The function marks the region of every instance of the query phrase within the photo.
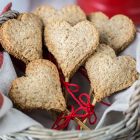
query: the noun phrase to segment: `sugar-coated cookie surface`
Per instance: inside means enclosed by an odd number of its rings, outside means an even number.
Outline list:
[[[9,95],[14,104],[21,108],[22,109],[31,109],[29,110],[36,109],[43,109],[50,110],[50,109],[58,111],[63,111],[66,109],[66,105],[61,88],[61,87],[58,70],[57,69],[55,65],[51,62],[47,60],[42,59],[38,59],[31,62],[27,65],[26,72],[26,76],[20,77],[13,81],[10,91]]]
[[[108,46],[104,44],[100,44],[100,46],[97,50],[97,52],[92,55],[87,61],[85,65],[91,84],[92,89],[93,88],[95,96],[96,101],[100,101],[104,98],[111,95],[116,92],[124,89],[130,86],[135,82],[138,77],[138,74],[136,70],[136,63],[134,59],[132,57],[128,56],[120,56],[116,57],[114,50]]]
[[[28,63],[33,60],[37,59],[42,58],[42,24],[43,26],[41,19],[35,15],[30,13],[24,13],[20,15],[19,16],[17,19],[13,19],[9,20],[2,25],[0,29],[1,34],[0,35],[0,42],[5,50],[15,57],[21,60],[27,64]]]
[[[35,9],[34,13],[40,17],[41,17],[44,23],[44,25],[49,22],[53,20],[64,20],[71,24],[72,25],[74,25],[81,21],[86,20],[86,16],[85,14],[80,7],[76,5],[72,5],[66,6],[59,10],[57,10],[50,6],[46,5],[45,6],[41,6]]]
[[[95,12],[88,16],[88,19],[95,25],[99,32],[100,36],[100,42],[103,43],[107,44],[114,49],[116,53],[118,53],[122,51],[134,40],[136,32],[135,26],[131,19],[124,15],[117,15],[113,16],[110,20],[104,13],[100,12]]]
[[[74,26],[72,26],[68,23],[65,21],[55,21],[48,24],[46,25],[45,30],[45,34],[44,32],[46,46],[47,46],[49,51],[53,54],[57,61],[65,77],[65,80],[68,81],[76,71],[86,60],[96,49],[98,45],[99,41],[99,36],[97,31],[93,25],[88,21],[84,21],[80,22]]]

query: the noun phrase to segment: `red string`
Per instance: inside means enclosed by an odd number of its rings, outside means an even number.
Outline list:
[[[90,102],[90,96],[86,93],[82,93],[78,98],[78,100],[73,93],[77,93],[78,92],[80,88],[79,85],[75,84],[71,84],[67,82],[62,81],[63,85],[66,89],[67,91],[78,105],[80,106],[76,109],[72,106],[71,109],[71,111],[69,115],[64,116],[64,113],[59,115],[56,121],[54,123],[52,127],[52,129],[55,129],[60,130],[66,128],[69,124],[70,120],[72,120],[76,117],[83,121],[87,118],[88,118],[90,124],[92,125],[96,123],[97,119],[97,117],[94,111],[94,104],[93,106]],[[94,118],[92,122],[91,117],[94,116]],[[74,87],[74,89],[69,89],[72,87]],[[87,100],[86,101],[84,100],[83,99],[83,98]],[[79,130],[79,127],[78,128]]]
[[[79,111],[82,110],[85,112],[85,115],[82,115],[83,120],[84,119],[88,117],[89,119],[91,116],[91,115],[95,114],[94,111],[94,107],[90,102],[90,96],[86,93],[79,94],[81,95],[78,97],[78,100],[73,93],[74,93],[78,92],[80,88],[79,85],[75,84],[71,84],[67,82],[63,82],[66,89],[71,96],[79,106],[79,108],[77,110],[79,109]],[[76,89],[72,90],[70,89],[70,87],[74,87]],[[83,98],[87,100],[88,101],[84,101],[82,97],[85,97]]]
[[[94,110],[94,104],[93,106],[90,102],[90,96],[88,94],[84,93],[82,93],[81,95],[80,93],[79,100],[83,105],[85,108],[86,109],[82,109],[87,112],[87,115],[85,115],[85,119],[83,116],[84,121],[87,117],[89,120],[89,124],[94,125],[96,123],[97,119],[97,117]],[[85,100],[86,98],[87,100],[87,102],[82,99],[83,96]],[[92,120],[92,116],[94,116],[93,122],[92,122],[91,118]]]
[[[64,85],[68,93],[72,96],[72,98],[76,101],[78,105],[81,107],[82,106],[81,103],[79,101],[74,95],[73,93],[75,93],[79,91],[79,86],[77,84],[71,84],[67,82],[63,82]],[[71,90],[70,87],[74,87],[75,88],[74,90]],[[72,92],[74,92],[72,93]]]
[[[71,110],[71,111],[69,115],[64,116],[64,113],[60,114],[60,116],[58,116],[57,120],[55,122],[52,127],[52,129],[60,130],[65,128],[70,124],[68,123],[76,117],[80,117],[78,116],[80,115],[76,114],[76,111],[72,105]]]
[[[110,106],[112,104],[108,103],[107,103],[103,101],[100,102],[100,103],[106,106]]]
[[[57,118],[52,127],[52,129],[58,129],[56,130],[62,129],[64,128],[58,128],[61,126],[59,124],[61,120],[64,115],[64,113],[61,113]]]
[[[91,118],[91,114],[93,113],[89,112],[91,113],[82,114],[78,114],[79,111],[83,109],[79,107],[78,109],[74,109],[73,105],[71,108],[71,113],[70,111],[69,115],[64,116],[64,113],[61,113],[59,117],[58,115],[58,117],[54,123],[52,127],[52,129],[61,130],[67,127],[72,119],[73,121],[75,117],[80,118],[83,122],[87,117],[89,119],[89,123],[92,125],[96,123],[97,119],[95,112],[93,110],[94,114],[93,112],[94,117],[94,121],[92,123],[90,116]],[[79,125],[78,128],[79,130]]]
[[[7,4],[4,8],[0,14],[0,16],[4,13],[10,10],[12,6],[12,2],[11,2]]]
[[[87,93],[83,93],[79,95],[78,100],[73,93],[75,93],[79,92],[80,87],[78,86],[80,85],[74,84],[70,84],[72,83],[64,82],[61,78],[61,81],[63,85],[74,100],[79,106],[77,109],[73,109],[75,108],[72,106],[71,111],[69,115],[64,116],[64,113],[59,115],[58,117],[54,124],[53,123],[52,129],[55,129],[60,130],[65,128],[69,125],[70,121],[74,119],[76,117],[80,118],[81,121],[83,121],[87,118],[88,118],[89,124],[92,125],[96,124],[97,120],[97,118],[96,114],[94,110],[94,104],[93,106],[90,102],[90,97]],[[102,101],[101,103],[107,106],[111,106],[110,105],[109,103],[106,103]],[[79,124],[77,128],[79,131],[80,127]],[[85,112],[81,114],[77,112]],[[73,89],[70,88],[75,88]],[[93,121],[92,119],[93,117]],[[84,99],[86,100],[83,100]]]

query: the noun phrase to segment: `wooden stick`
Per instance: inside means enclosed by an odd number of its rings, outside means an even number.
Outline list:
[[[79,124],[82,129],[85,130],[90,130],[90,128],[89,128],[80,120],[76,117],[74,119],[77,123],[78,124]],[[66,109],[66,113],[69,114],[70,113],[69,110]]]
[[[91,87],[89,94],[90,98],[93,92],[93,89]],[[93,104],[95,107],[96,101],[95,97],[92,102],[92,106]],[[83,122],[83,124],[86,124],[87,120],[87,117]],[[82,130],[84,128],[81,127],[80,129]]]
[[[92,103],[93,106],[94,104],[94,107],[96,103],[96,99],[94,99]],[[83,122],[83,124],[86,124],[87,120],[87,117]],[[82,126],[80,129],[83,130]]]
[[[64,90],[64,97],[67,105],[68,101],[68,94],[65,88],[64,88],[63,92]]]
[[[63,88],[64,93],[64,97],[67,105],[68,102],[68,94],[66,89],[65,88],[64,86]],[[65,80],[67,82],[71,82],[71,79],[70,81],[67,77]]]
[[[94,97],[92,104],[93,105],[95,106],[97,102],[95,98]]]
[[[76,123],[80,125],[80,129],[81,128],[84,130],[90,130],[90,128],[89,128],[80,120],[76,117],[74,119]],[[64,89],[65,97],[66,102],[67,104],[68,96],[67,91]],[[70,113],[68,109],[66,109],[66,113],[69,114]],[[64,81],[69,82],[69,80],[67,79]]]

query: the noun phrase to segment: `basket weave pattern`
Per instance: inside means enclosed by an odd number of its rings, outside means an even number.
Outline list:
[[[52,130],[41,127],[31,127],[28,129],[21,132],[19,132],[2,136],[0,136],[0,139],[3,140],[14,140],[19,138],[20,137],[24,137],[24,140],[34,140],[31,138],[45,140],[71,140],[69,139],[76,140],[135,140],[140,139],[140,82],[139,80],[135,86],[135,90],[130,100],[129,106],[128,110],[124,113],[125,116],[123,120],[120,122],[119,123],[108,126],[102,128],[89,131],[60,131]],[[1,17],[0,15],[0,25],[4,23],[6,21],[10,19],[15,18],[17,17],[19,13],[15,11],[11,11],[11,10],[2,15]]]

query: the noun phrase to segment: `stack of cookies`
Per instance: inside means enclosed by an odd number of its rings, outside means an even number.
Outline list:
[[[117,56],[134,40],[136,33],[136,29],[131,19],[123,15],[116,15],[110,19],[104,14],[100,12],[95,12],[88,16],[76,5],[67,6],[59,10],[57,10],[47,5],[36,8],[32,13],[23,13],[18,16],[17,19],[11,19],[4,23],[0,28],[0,42],[3,48],[9,53],[26,64],[25,76],[18,78],[13,81],[9,95],[15,105],[23,109],[40,109],[53,110],[61,112],[66,110],[66,103],[63,94],[58,70],[55,64],[48,60],[44,59],[42,55],[43,51],[42,47],[45,45],[50,53],[53,55],[57,62],[59,70],[61,69],[66,82],[70,82],[71,78],[81,65],[84,65],[91,83],[91,87],[96,100],[100,101],[104,98],[129,87],[137,80],[138,76],[136,69],[136,61],[130,56]],[[47,56],[47,51],[45,52]]]

